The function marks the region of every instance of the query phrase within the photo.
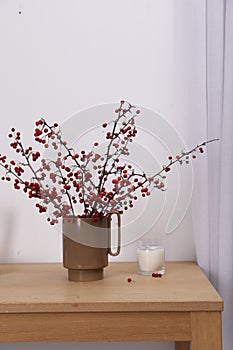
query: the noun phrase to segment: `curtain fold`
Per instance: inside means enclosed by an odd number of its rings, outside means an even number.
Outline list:
[[[223,96],[222,132],[221,153],[221,167],[220,188],[219,201],[220,205],[219,216],[219,245],[218,268],[218,280],[217,287],[224,300],[225,310],[223,313],[223,335],[224,349],[228,350],[232,349],[233,339],[233,256],[233,185],[231,178],[233,171],[233,36],[233,1],[227,0],[225,6],[225,11],[224,36],[225,40],[224,51],[224,69],[223,73],[224,77]]]
[[[205,171],[204,185],[205,191],[199,196],[197,205],[197,195],[194,199],[193,213],[195,214],[198,206],[204,214],[201,219],[203,223],[195,223],[194,228],[197,257],[198,262],[221,295],[224,301],[223,324],[223,350],[231,350],[233,342],[233,240],[233,183],[231,179],[233,172],[233,53],[233,0],[206,0],[206,91],[207,139],[219,137],[218,145],[210,146],[207,151],[208,165]]]

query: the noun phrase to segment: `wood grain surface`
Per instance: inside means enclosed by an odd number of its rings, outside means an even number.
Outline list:
[[[71,282],[67,280],[67,272],[61,264],[0,264],[0,342],[67,341],[109,341],[174,340],[176,350],[189,350],[191,345],[192,350],[222,350],[221,325],[221,312],[223,308],[223,301],[196,263],[190,262],[172,262],[166,264],[166,274],[161,278],[154,278],[150,276],[144,276],[136,274],[136,263],[111,263],[105,272],[105,278],[99,281],[89,282]],[[131,284],[126,280],[131,277]]]
[[[191,262],[172,262],[166,264],[166,274],[161,278],[154,278],[150,276],[144,276],[136,274],[136,263],[111,263],[105,272],[105,276],[103,280],[91,282],[71,282],[67,280],[67,272],[61,264],[6,264],[0,265],[0,313],[35,312],[70,312],[93,311],[196,311],[222,311],[223,305],[220,297],[197,265]],[[126,278],[132,277],[133,282],[129,283]]]

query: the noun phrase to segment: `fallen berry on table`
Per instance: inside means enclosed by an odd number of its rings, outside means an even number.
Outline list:
[[[159,274],[157,273],[152,273],[152,277],[156,277],[155,278],[159,277]]]

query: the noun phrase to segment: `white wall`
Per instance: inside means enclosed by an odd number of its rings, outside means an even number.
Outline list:
[[[1,47],[0,64],[0,114],[1,118],[0,139],[0,153],[10,153],[6,142],[9,129],[14,126],[23,131],[25,143],[30,144],[33,122],[42,115],[50,120],[62,123],[77,112],[95,105],[118,101],[123,98],[161,113],[166,119],[183,138],[188,147],[194,146],[190,141],[190,121],[193,117],[197,143],[200,139],[199,129],[195,124],[195,113],[205,113],[204,91],[204,5],[202,1],[168,0],[98,0],[36,0],[1,0],[0,5],[0,43]],[[58,230],[47,225],[44,217],[37,214],[31,203],[20,193],[16,193],[6,184],[0,184],[0,262],[61,261],[61,237]],[[166,249],[166,260],[195,260],[195,253],[193,241],[191,216],[189,210],[182,222],[171,235],[164,234],[168,216],[170,210],[168,201],[163,213],[157,223],[147,234],[151,237],[158,235]],[[0,349],[16,348],[47,349],[60,348],[57,344],[1,345]],[[118,260],[135,260],[136,241],[124,247]],[[173,343],[143,343],[145,349],[173,350]],[[99,348],[107,346],[113,349],[120,349],[124,344],[98,344]],[[80,349],[92,349],[96,344],[79,344]],[[177,190],[170,188],[170,198],[174,201]],[[65,344],[66,349],[76,348],[75,344]],[[140,344],[127,344],[127,348],[140,346]],[[191,55],[186,49],[192,49]]]

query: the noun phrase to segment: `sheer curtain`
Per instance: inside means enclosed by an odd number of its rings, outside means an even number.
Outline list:
[[[197,259],[199,263],[224,300],[223,325],[223,340],[224,350],[231,350],[233,342],[233,239],[233,183],[231,179],[233,172],[233,51],[233,0],[206,0],[206,116],[205,126],[207,139],[219,136],[218,144],[208,147],[208,164],[201,172],[201,176],[195,178],[196,183],[193,200],[193,218]],[[195,220],[196,212],[201,213],[201,220]]]

